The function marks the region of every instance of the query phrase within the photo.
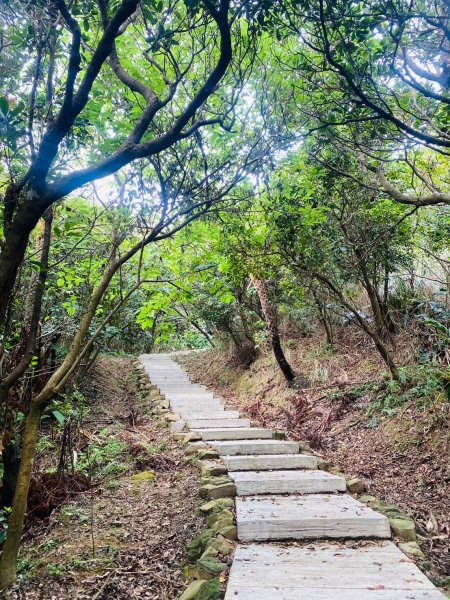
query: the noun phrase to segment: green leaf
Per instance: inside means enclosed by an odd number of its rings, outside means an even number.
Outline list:
[[[0,110],[5,117],[8,114],[9,110],[9,103],[6,97],[4,96],[0,96]]]
[[[65,419],[64,415],[60,412],[56,410],[55,409],[52,413],[56,420],[62,425],[64,424],[65,420]]]

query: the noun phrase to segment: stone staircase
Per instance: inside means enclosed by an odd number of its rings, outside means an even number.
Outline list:
[[[194,450],[206,444],[217,451],[236,487],[236,520],[239,545],[235,553],[227,588],[225,600],[441,600],[445,598],[398,547],[390,540],[391,531],[388,519],[346,493],[345,478],[317,469],[316,457],[299,454],[299,443],[276,440],[270,430],[250,427],[250,422],[235,411],[226,411],[222,400],[202,386],[190,382],[186,374],[170,355],[142,355],[141,360],[151,380],[170,403],[170,409],[181,417],[180,422],[203,440],[191,444]]]

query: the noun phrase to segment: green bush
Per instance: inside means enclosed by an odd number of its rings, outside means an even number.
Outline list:
[[[99,445],[91,444],[79,455],[76,467],[76,471],[91,478],[100,480],[124,473],[129,467],[129,458],[124,454],[128,448],[128,443],[117,439],[109,437],[112,433],[107,429],[101,431],[99,436],[102,440]]]
[[[400,369],[400,377],[398,381],[391,380],[379,387],[379,391],[376,397],[370,404],[367,413],[369,417],[379,414],[390,416],[394,415],[398,409],[408,403],[412,404],[420,410],[426,410],[436,399],[446,394],[446,383],[450,375],[450,369],[443,369],[430,364],[425,364],[405,367]]]

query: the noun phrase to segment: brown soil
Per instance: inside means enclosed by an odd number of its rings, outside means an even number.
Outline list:
[[[196,380],[221,394],[227,401],[227,407],[239,410],[262,424],[285,432],[288,438],[308,440],[315,451],[343,471],[348,478],[359,477],[364,480],[367,492],[395,505],[416,520],[420,544],[427,558],[418,564],[436,584],[450,586],[450,420],[450,404],[443,393],[430,400],[411,401],[398,407],[388,416],[373,411],[375,396],[374,390],[354,396],[351,391],[368,382],[383,384],[385,368],[367,340],[356,329],[346,328],[340,334],[334,352],[330,353],[321,340],[310,338],[290,340],[285,344],[287,355],[297,373],[301,372],[310,382],[310,388],[303,390],[288,389],[268,350],[247,370],[218,350],[200,354],[194,353],[180,359]],[[407,339],[397,339],[397,350],[400,364],[411,360],[413,351]]]
[[[121,474],[93,479],[88,490],[73,494],[45,520],[33,519],[27,533],[20,559],[20,583],[10,598],[53,600],[70,599],[138,599],[165,600],[177,598],[184,587],[182,572],[186,560],[185,547],[203,524],[198,512],[199,499],[197,479],[192,467],[184,461],[183,454],[166,429],[148,415],[148,401],[139,398],[130,359],[106,357],[100,359],[82,389],[88,400],[90,410],[76,439],[77,448],[83,448],[89,442],[93,458],[99,440],[114,440],[128,445],[114,461],[118,463]],[[44,450],[39,457],[38,470],[57,464],[57,457]],[[139,482],[132,476],[146,471]]]

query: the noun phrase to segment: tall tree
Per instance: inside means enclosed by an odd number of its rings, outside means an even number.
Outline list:
[[[255,32],[251,25],[265,8],[265,3],[236,2],[230,9],[230,0],[200,0],[195,2],[122,0],[119,4],[98,0],[67,4],[62,0],[41,0],[38,4],[16,1],[2,5],[0,10],[5,23],[2,36],[6,51],[4,66],[8,67],[0,109],[6,141],[4,150],[10,177],[3,198],[3,240],[0,255],[0,323],[3,323],[17,274],[24,256],[30,233],[40,218],[51,205],[82,186],[116,172],[131,162],[156,156],[207,126],[230,128],[239,91],[245,83],[247,69],[251,68],[252,38]],[[247,18],[244,46],[241,31],[243,17]],[[17,73],[24,73],[25,80],[17,86]]]

